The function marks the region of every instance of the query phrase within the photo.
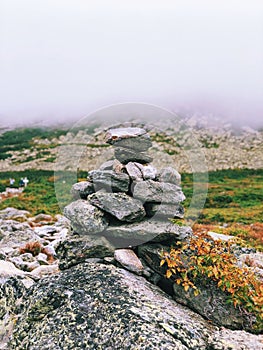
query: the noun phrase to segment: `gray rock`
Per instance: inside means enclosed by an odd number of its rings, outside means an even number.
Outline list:
[[[57,234],[59,230],[56,226],[52,225],[41,225],[43,226],[36,227],[34,228],[34,232],[40,237],[47,238],[52,237]]]
[[[166,182],[178,185],[180,185],[181,181],[181,176],[177,170],[171,167],[166,167],[162,169],[161,170],[158,176],[158,180],[161,182]]]
[[[135,163],[137,167],[141,170],[143,177],[144,180],[155,180],[157,175],[157,169],[151,165],[144,165],[137,163]]]
[[[208,349],[223,350],[248,350],[261,348],[262,336],[257,336],[244,332],[235,332],[213,326],[197,314],[178,304],[164,293],[141,277],[114,266],[97,263],[86,263],[74,267],[57,275],[42,279],[25,292],[23,305],[19,308],[12,307],[12,313],[17,314],[18,320],[15,324],[8,346],[10,350],[20,350],[24,349],[39,350],[57,350],[84,349],[97,350],[112,349],[116,350],[131,349],[143,350],[147,349],[174,350],[204,350]]]
[[[99,170],[96,170],[89,172],[89,177],[94,184],[96,191],[100,189],[101,188],[105,188],[110,192],[127,192],[129,188],[129,186],[130,180],[128,175],[124,173],[119,173],[109,170],[105,170],[103,171]]]
[[[136,181],[143,181],[143,178],[141,170],[139,169],[137,165],[139,163],[132,162],[128,162],[125,167],[128,174],[131,179],[131,180]]]
[[[160,263],[161,259],[160,256],[163,251],[167,251],[170,249],[169,245],[166,245],[158,243],[146,243],[139,246],[138,245],[137,251],[138,257],[145,262],[148,267],[154,271],[156,271],[160,277],[164,277],[165,276],[166,268],[164,265],[160,267]],[[173,284],[170,280],[171,285]]]
[[[184,216],[184,209],[182,205],[180,204],[163,204],[151,203],[147,203],[145,204],[145,208],[147,215],[147,216],[151,217],[153,216],[164,219],[171,218],[183,218]]]
[[[115,148],[114,153],[115,157],[123,164],[126,164],[130,162],[139,162],[143,164],[152,162],[153,158],[146,153],[144,152],[139,152],[136,150],[125,148],[121,147],[123,148],[117,147],[119,148]]]
[[[71,194],[74,199],[86,199],[89,194],[94,193],[94,184],[88,181],[82,181],[77,183],[76,183],[72,186],[71,190]]]
[[[117,159],[113,159],[113,160],[106,161],[106,162],[102,164],[99,168],[99,170],[113,170],[115,172],[122,172],[123,166]]]
[[[30,213],[29,212],[25,210],[20,210],[12,207],[8,207],[0,211],[0,219],[8,220],[9,218],[10,220],[12,219],[14,220],[19,218],[26,219],[26,217],[30,215]]]
[[[31,277],[39,279],[40,278],[42,278],[59,273],[60,270],[59,269],[57,264],[54,264],[50,265],[42,265],[35,268],[30,274]]]
[[[18,277],[12,276],[3,280],[1,277],[0,290],[0,349],[8,349],[7,343],[10,339],[12,333],[13,327],[17,319],[15,311],[19,304],[19,301],[26,291],[26,289],[23,283],[23,280],[19,279],[22,277]]]
[[[124,193],[104,193],[98,192],[93,194],[88,197],[88,201],[93,205],[105,211],[121,221],[131,222],[136,221],[140,221],[146,214],[143,206],[140,201],[129,196]]]
[[[80,263],[85,261],[90,258],[100,258],[109,257],[114,255],[114,248],[105,237],[89,236],[82,237],[74,236],[69,236],[68,240],[61,242],[57,248],[56,252],[59,260],[59,269],[63,270]]]
[[[106,142],[114,145],[115,146],[120,147],[129,148],[136,151],[145,151],[149,149],[152,145],[150,138],[145,129],[131,127],[129,128],[122,128],[112,129],[108,130],[105,136],[106,140]]]
[[[226,303],[228,296],[216,286],[216,284],[211,281],[204,279],[198,286],[200,293],[198,296],[194,296],[194,291],[191,287],[186,293],[182,286],[175,283],[173,284],[174,292],[174,299],[181,304],[190,308],[199,314],[212,321],[217,325],[232,329],[241,330],[245,330],[251,332],[256,320],[255,316],[244,312],[240,309]]]
[[[36,257],[36,258],[40,265],[47,265],[49,264],[47,260],[48,258],[48,256],[47,255],[43,253],[39,253]]]
[[[185,197],[180,187],[176,185],[169,183],[160,182],[156,182],[152,180],[145,181],[136,183],[133,189],[133,197],[139,199],[145,203],[149,202],[156,203],[168,203],[177,204],[185,200]]]
[[[20,257],[24,262],[33,262],[35,259],[31,253],[23,253],[25,254],[21,254]]]
[[[23,270],[24,262],[22,258],[20,257],[22,256],[15,256],[13,257],[9,257],[8,261],[9,261],[15,265],[15,267],[16,267],[21,270]]]
[[[109,226],[104,232],[104,236],[120,239],[128,240],[129,245],[135,245],[139,244],[143,242],[150,241],[158,242],[170,240],[174,241],[179,240],[183,240],[192,235],[192,231],[190,227],[176,225],[168,222],[153,220],[144,220],[138,223],[123,224],[118,226],[114,225]]]
[[[238,258],[238,262],[241,266],[245,266],[249,269],[253,271],[257,277],[258,278],[263,282],[263,253],[261,252],[258,252],[254,253],[249,253],[241,254]]]
[[[108,225],[108,221],[105,217],[104,213],[98,208],[93,206],[86,201],[80,199],[73,202],[68,205],[64,208],[64,214],[67,218],[71,220],[71,224],[74,230],[78,233],[83,235],[92,234],[103,231]]]
[[[23,246],[30,241],[41,241],[40,237],[30,228],[31,229],[26,228],[28,229],[22,231],[18,230],[17,230],[6,232],[4,237],[1,241],[1,248],[8,247],[17,248]]]
[[[32,230],[31,226],[26,222],[19,222],[14,220],[8,219],[0,219],[0,226],[1,232],[5,233],[4,234],[7,232],[11,232]]]
[[[140,260],[134,252],[133,250],[129,249],[116,249],[114,253],[114,257],[116,261],[120,263],[123,267],[132,272],[137,273],[135,274],[141,275],[143,270],[143,266]]]
[[[227,241],[235,239],[235,236],[220,234],[212,231],[208,231],[207,234],[214,240],[215,240]]]
[[[21,266],[21,269],[25,271],[31,272],[32,271],[40,266],[40,263],[37,261],[33,261],[31,262],[24,262],[23,266]]]
[[[53,217],[50,215],[41,213],[39,214],[34,217],[28,219],[28,221],[36,223],[44,223],[53,221]]]
[[[104,170],[102,171],[107,170],[113,170],[114,162],[114,160],[109,160],[100,165],[99,170]]]
[[[15,266],[12,262],[0,260],[0,279],[3,277],[21,276],[25,276],[26,274],[25,272],[15,267]]]

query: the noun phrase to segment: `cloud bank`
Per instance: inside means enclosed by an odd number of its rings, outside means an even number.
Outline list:
[[[263,4],[261,0],[241,1],[176,0],[158,1],[137,0],[133,1],[45,0],[2,0],[0,4],[0,117],[1,123],[8,124],[43,120],[48,123],[60,122],[80,118],[105,105],[127,102],[140,102],[154,104],[181,113],[200,113],[225,117],[236,123],[244,123],[254,126],[261,125],[263,117],[263,81],[262,77],[263,47],[262,35],[263,31]]]

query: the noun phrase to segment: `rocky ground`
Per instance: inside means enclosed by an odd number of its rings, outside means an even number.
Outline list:
[[[52,218],[46,216],[30,217],[29,213],[10,208],[0,212],[0,233],[1,237],[0,250],[0,269],[1,287],[0,320],[1,324],[0,345],[1,349],[117,349],[215,349],[258,350],[262,349],[262,335],[256,335],[243,330],[231,330],[231,324],[227,327],[208,320],[185,306],[181,305],[158,287],[161,276],[153,269],[154,265],[150,261],[153,244],[144,245],[138,254],[139,259],[133,250],[121,249],[115,250],[95,240],[91,242],[78,236],[72,235],[69,222],[64,216],[56,217],[57,222],[51,223]],[[229,308],[217,312],[225,314],[221,321],[231,320],[231,312]]]
[[[194,150],[198,149],[204,161],[201,171],[205,169],[212,170],[244,168],[263,169],[263,131],[257,130],[247,127],[237,129],[230,124],[218,121],[211,124],[207,118],[193,117],[188,119],[178,120],[165,120],[146,125],[154,143],[149,153],[154,159],[153,165],[161,167],[171,163],[180,172],[192,172]],[[47,170],[60,169],[74,170],[76,165],[71,158],[77,159],[77,167],[82,170],[89,170],[97,167],[107,159],[113,157],[112,147],[105,147],[104,139],[105,129],[109,127],[109,122],[104,122],[101,126],[96,128],[94,134],[89,132],[90,125],[83,126],[82,130],[75,134],[70,132],[57,138],[43,140],[34,137],[31,148],[12,152],[12,157],[0,161],[0,171],[20,171],[31,168]],[[139,125],[137,121],[125,125]]]
[[[169,279],[167,268],[170,257],[168,253],[167,266],[161,264],[164,252],[169,252],[172,247],[187,246],[195,238],[191,228],[172,221],[168,221],[168,217],[182,218],[184,213],[181,205],[184,195],[180,186],[180,175],[172,166],[157,170],[151,161],[151,140],[145,130],[138,128],[110,129],[106,135],[106,141],[114,146],[113,151],[116,159],[105,162],[97,169],[89,172],[87,180],[73,184],[71,191],[74,200],[64,208],[65,216],[38,215],[32,218],[28,212],[10,208],[0,211],[0,330],[0,345],[2,349],[64,349],[99,349],[103,350],[118,349],[170,349],[239,350],[262,349],[263,341],[257,306],[258,299],[252,312],[227,301],[229,296],[215,282],[204,275],[198,282],[199,293],[195,294],[195,288],[189,288],[189,281],[182,275],[183,280]],[[202,243],[196,240],[192,248],[180,253],[181,268],[187,267],[193,259],[209,245],[214,246],[218,241],[229,242],[229,249],[220,248],[219,257],[229,251],[234,257],[235,267],[244,268],[248,276],[257,276],[257,284],[263,279],[263,254],[233,241],[233,237],[211,232]],[[99,130],[97,142],[102,136]]]

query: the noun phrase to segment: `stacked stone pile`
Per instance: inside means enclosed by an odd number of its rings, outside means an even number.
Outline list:
[[[75,200],[66,207],[64,211],[65,216],[70,219],[74,231],[81,236],[90,236],[97,235],[106,237],[116,247],[135,245],[151,240],[158,242],[171,239],[183,239],[192,233],[190,228],[174,224],[167,218],[183,218],[184,210],[181,204],[185,197],[180,186],[181,176],[173,167],[167,167],[159,171],[149,163],[153,160],[147,153],[152,144],[149,136],[143,128],[130,127],[109,130],[106,134],[106,142],[114,146],[115,159],[106,162],[98,169],[89,172],[87,181],[83,181],[73,185],[71,192]]]

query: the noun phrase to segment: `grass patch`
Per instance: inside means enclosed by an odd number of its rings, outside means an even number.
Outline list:
[[[248,225],[262,222],[263,212],[263,169],[253,170],[243,169],[245,170],[224,170],[209,173],[209,185],[208,194],[205,205],[197,222],[203,224],[239,223]],[[9,178],[14,177],[17,185],[21,177],[27,176],[30,182],[22,194],[18,197],[14,197],[0,202],[0,209],[11,206],[21,209],[29,210],[32,214],[45,213],[53,215],[60,212],[54,187],[54,180],[56,180],[57,191],[60,193],[60,202],[65,206],[70,200],[70,191],[73,173],[69,172],[68,173],[62,172],[54,179],[54,171],[32,170],[27,170],[20,172],[1,172],[0,186],[4,192],[5,187],[9,187]],[[193,207],[203,195],[202,194],[205,178],[203,179],[201,174],[194,177],[198,181],[195,187],[195,196],[192,200],[193,186],[193,174],[182,174],[182,185],[186,198],[184,205],[186,209],[191,204]],[[77,177],[82,180],[86,178],[87,172],[78,172]],[[48,159],[53,161],[53,157],[49,157]]]
[[[206,224],[213,223],[219,223],[229,222],[227,223],[239,222],[245,224],[249,224],[262,221],[263,213],[263,169],[241,169],[231,170],[225,170],[209,172],[209,177],[208,194],[204,208],[197,222]],[[184,204],[186,208],[190,205],[191,198],[193,193],[193,174],[182,174],[182,184],[183,190],[186,196],[186,200]],[[196,183],[197,188],[201,188],[201,184],[200,177],[196,176],[200,183]]]

